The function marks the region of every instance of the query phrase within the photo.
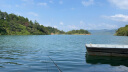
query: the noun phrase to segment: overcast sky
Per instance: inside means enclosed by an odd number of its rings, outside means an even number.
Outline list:
[[[57,28],[61,30],[68,31],[74,29],[82,29],[91,30],[108,29],[116,29],[125,25],[128,24],[128,0],[0,0],[0,10],[4,12],[10,13],[14,13],[14,14],[23,16],[33,21],[36,20],[41,24],[45,26],[51,26]]]

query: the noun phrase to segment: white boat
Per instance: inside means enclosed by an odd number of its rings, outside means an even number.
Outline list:
[[[128,57],[128,45],[116,45],[102,44],[86,44],[85,47],[86,45],[87,54],[91,55],[95,55],[106,56],[121,56]]]

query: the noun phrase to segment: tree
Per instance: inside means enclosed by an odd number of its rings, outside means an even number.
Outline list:
[[[0,10],[0,34],[3,35],[5,34],[10,35],[19,35],[34,34],[48,34],[48,33],[44,26],[39,24],[36,20],[34,23],[30,20],[30,22],[28,18],[24,18],[23,16],[18,16],[14,14],[8,14],[5,12],[1,12]]]

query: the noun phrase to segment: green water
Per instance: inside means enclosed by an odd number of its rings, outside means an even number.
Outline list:
[[[106,35],[108,36],[100,35],[101,36],[95,35],[28,35],[24,36],[0,36],[0,72],[59,72],[57,68],[48,56],[50,56],[58,66],[63,72],[95,72],[93,71],[100,72],[109,72],[109,71],[113,72],[117,71],[120,72],[125,71],[123,72],[128,71],[128,58],[116,57],[106,57],[92,56],[88,56],[86,53],[85,43],[105,44],[128,44],[128,37],[124,36],[114,36]]]

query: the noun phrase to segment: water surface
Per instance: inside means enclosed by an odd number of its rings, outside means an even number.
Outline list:
[[[116,57],[110,57],[92,56],[88,56],[86,53],[85,43],[105,44],[128,44],[128,37],[124,36],[115,36],[105,35],[107,36],[101,35],[35,35],[15,36],[8,36],[4,35],[6,36],[0,36],[0,72],[59,72],[57,68],[49,58],[50,56],[63,72],[93,72],[95,71],[100,72],[104,71],[105,72],[109,72],[109,71],[113,72],[117,71],[120,72],[125,71],[123,72],[128,71],[128,58]]]

